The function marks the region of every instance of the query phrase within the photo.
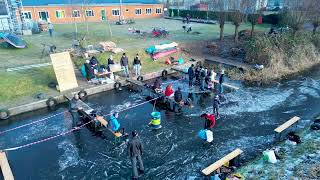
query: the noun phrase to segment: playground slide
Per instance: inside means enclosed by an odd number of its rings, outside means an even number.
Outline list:
[[[14,34],[10,33],[5,33],[7,34],[0,33],[0,39],[3,39],[4,42],[2,43],[7,43],[6,47],[8,47],[13,46],[13,47],[21,49],[26,48],[26,44],[24,40],[23,40],[19,37]]]

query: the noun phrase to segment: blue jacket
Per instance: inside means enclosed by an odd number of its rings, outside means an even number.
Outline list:
[[[110,124],[112,131],[118,131],[120,127],[120,124],[117,119],[113,116],[111,116],[111,118],[109,122],[110,122]]]

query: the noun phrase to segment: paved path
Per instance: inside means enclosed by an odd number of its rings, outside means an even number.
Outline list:
[[[247,70],[254,69],[254,67],[246,63],[241,62],[229,59],[227,59],[215,56],[205,56],[204,59],[208,62],[214,62],[224,64],[235,67],[240,68],[244,69],[242,70]]]

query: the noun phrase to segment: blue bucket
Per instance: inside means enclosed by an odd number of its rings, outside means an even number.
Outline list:
[[[161,113],[156,111],[155,111],[151,113],[152,118],[155,119],[161,119]]]

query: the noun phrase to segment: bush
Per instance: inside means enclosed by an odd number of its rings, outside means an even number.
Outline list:
[[[280,21],[280,15],[278,14],[270,14],[268,15],[264,15],[262,16],[263,22],[264,23],[272,24],[274,25],[278,25]]]
[[[207,19],[207,15],[209,20],[218,20],[219,18],[219,12],[213,11],[209,11],[207,14],[207,11],[188,10],[179,10],[179,16],[181,17],[185,17],[189,14],[191,18],[196,19]],[[178,10],[176,9],[169,9],[169,14],[171,18],[172,16],[177,17],[178,15]],[[227,12],[227,16],[226,21],[231,21],[230,17],[230,13],[232,12]]]

